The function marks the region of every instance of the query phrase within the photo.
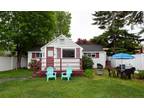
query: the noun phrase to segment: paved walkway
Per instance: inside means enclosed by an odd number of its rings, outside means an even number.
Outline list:
[[[31,78],[29,77],[21,77],[19,78],[4,78],[0,79],[0,83],[11,81],[18,80],[26,80]]]

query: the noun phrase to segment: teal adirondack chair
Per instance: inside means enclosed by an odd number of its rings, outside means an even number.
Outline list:
[[[61,75],[61,79],[66,78],[69,80],[71,77],[72,72],[72,68],[71,67],[67,67],[66,70],[66,72],[62,72]]]
[[[46,74],[47,80],[48,82],[49,78],[54,78],[56,81],[56,72],[54,72],[54,68],[52,67],[48,67],[47,70]]]

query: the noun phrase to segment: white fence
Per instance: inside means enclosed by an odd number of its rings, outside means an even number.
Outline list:
[[[17,57],[6,57],[0,56],[0,71],[3,71],[15,69],[17,66]],[[22,56],[21,63],[21,67],[27,67],[27,58],[23,57]]]
[[[112,67],[116,67],[120,65],[121,64],[125,64],[126,66],[131,65],[137,69],[138,70],[144,70],[144,54],[137,54],[133,55],[134,57],[134,59],[113,59],[110,57],[107,58],[111,61],[111,63]]]

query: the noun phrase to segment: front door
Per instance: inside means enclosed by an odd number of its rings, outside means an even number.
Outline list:
[[[47,67],[50,66],[54,67],[54,48],[52,47],[47,47]]]

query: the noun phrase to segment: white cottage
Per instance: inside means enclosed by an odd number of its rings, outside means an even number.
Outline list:
[[[65,35],[60,35],[60,36],[48,43],[42,47],[41,47],[40,51],[29,51],[28,54],[28,63],[32,60],[34,59],[41,60],[42,66],[41,64],[41,69],[42,71],[46,71],[46,68],[49,66],[55,67],[54,68],[57,73],[61,73],[61,72],[65,71],[67,66],[71,66],[73,69],[73,74],[80,75],[78,74],[82,74],[82,60],[81,62],[82,56],[82,50],[84,49],[75,43],[69,38],[64,36]]]
[[[93,68],[97,68],[97,64],[99,64],[103,65],[104,69],[105,68],[106,62],[106,52],[104,51],[102,46],[101,45],[93,44],[88,45],[90,44],[82,44],[84,45],[80,45],[83,49],[83,54],[88,56],[92,59],[94,64],[93,67]]]
[[[48,66],[52,66],[58,74],[64,71],[65,71],[67,66],[71,66],[73,69],[73,74],[76,75],[81,75],[83,71],[82,68],[82,54],[87,55],[92,58],[92,59],[94,63],[93,67],[96,68],[97,68],[97,64],[99,63],[103,65],[103,67],[105,67],[106,59],[106,53],[107,52],[103,51],[103,47],[99,45],[79,45],[74,42],[69,38],[64,36],[65,35],[60,35],[60,36],[56,38],[50,42],[40,48],[34,48],[33,50],[29,51],[28,52],[28,65],[31,61],[32,60],[40,60],[42,64],[41,65],[41,69],[42,71],[46,71],[46,69]]]

